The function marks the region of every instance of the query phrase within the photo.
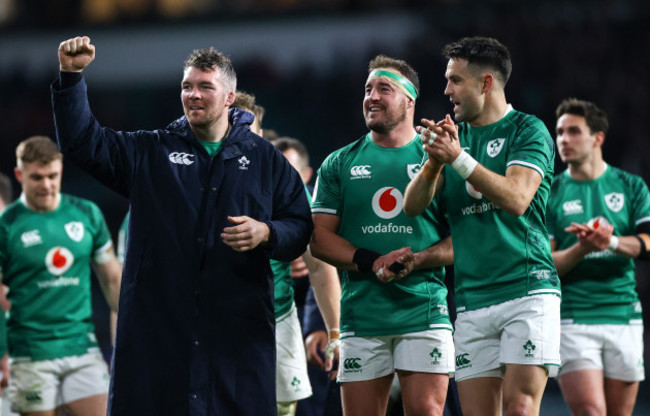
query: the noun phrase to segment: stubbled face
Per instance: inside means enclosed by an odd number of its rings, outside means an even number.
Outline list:
[[[21,168],[15,168],[15,174],[18,181],[22,186],[22,191],[24,194],[29,208],[37,212],[48,212],[57,208],[58,200],[58,196],[61,187],[62,167],[62,160],[55,160],[46,164],[38,162],[25,163]]]
[[[483,93],[483,77],[477,75],[468,64],[468,61],[464,59],[449,59],[445,76],[447,83],[444,94],[448,96],[453,105],[454,118],[456,122],[467,122],[471,124],[480,117],[483,111],[485,103],[485,96]]]
[[[557,120],[556,129],[556,141],[560,157],[563,162],[569,164],[580,164],[588,160],[592,155],[594,148],[601,146],[596,133],[592,135],[584,117],[577,115],[565,113]]]
[[[400,89],[390,82],[380,79],[369,79],[365,86],[365,94],[363,102],[363,111],[366,124],[369,129],[380,134],[387,134],[406,119],[407,107],[409,99]]]
[[[195,67],[188,67],[184,72],[184,76],[182,82],[181,98],[185,116],[191,126],[199,128],[206,128],[216,124],[219,119],[227,113],[227,109],[232,102],[230,96],[234,96],[234,92],[227,91],[221,78],[221,71],[217,69],[205,71]]]

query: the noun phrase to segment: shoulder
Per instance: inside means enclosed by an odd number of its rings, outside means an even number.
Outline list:
[[[323,167],[333,168],[337,168],[345,165],[345,163],[353,158],[365,148],[365,142],[366,134],[360,138],[345,146],[334,151],[327,157],[323,163]]]
[[[625,186],[636,189],[643,188],[647,188],[647,184],[641,176],[637,175],[616,167],[609,165],[607,166],[610,171],[610,175],[621,181]]]
[[[77,210],[89,218],[97,218],[98,216],[104,218],[98,205],[91,201],[86,199],[71,195],[61,193],[61,204],[63,209],[68,209],[73,208]]]

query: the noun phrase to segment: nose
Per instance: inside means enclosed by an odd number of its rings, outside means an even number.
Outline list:
[[[191,88],[188,94],[189,98],[199,98],[200,96],[198,88]]]
[[[376,88],[372,88],[368,94],[367,96],[371,101],[375,101],[379,100],[380,96]]]
[[[450,82],[447,82],[444,91],[444,95],[448,96],[452,95],[452,91],[451,84]]]

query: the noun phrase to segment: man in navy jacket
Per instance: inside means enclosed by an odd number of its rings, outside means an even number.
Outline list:
[[[131,216],[121,293],[108,414],[148,416],[173,415],[274,415],[276,411],[273,279],[268,258],[290,261],[304,252],[313,228],[304,189],[298,174],[272,145],[249,131],[254,115],[239,109],[228,110],[235,97],[236,76],[229,59],[212,48],[194,51],[185,64],[181,95],[185,115],[162,130],[121,132],[101,127],[90,111],[82,71],[94,59],[95,49],[87,36],[64,40],[59,47],[60,77],[52,86],[52,99],[58,142],[64,154],[105,185],[129,198]]]

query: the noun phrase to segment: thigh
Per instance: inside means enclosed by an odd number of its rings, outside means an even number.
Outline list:
[[[565,400],[573,414],[583,414],[583,412],[591,412],[587,414],[599,414],[604,415],[606,411],[606,405],[604,392],[603,373],[601,369],[581,369],[560,374],[559,379],[559,384]]]
[[[360,381],[366,381],[394,374],[393,352],[391,337],[346,337],[341,340],[339,358],[339,367],[337,380],[342,383]]]
[[[397,370],[399,380],[402,394],[402,399],[405,416],[414,415],[431,415],[442,416],[446,399],[449,382],[449,376],[445,374],[428,373]]]
[[[341,384],[341,395],[344,416],[385,416],[388,403],[389,392],[394,376],[391,374],[385,376],[365,381],[346,382]]]
[[[633,412],[639,388],[639,382],[628,382],[619,380],[609,379],[606,378],[604,382],[605,398],[608,416],[631,416]]]
[[[296,309],[294,308],[290,315],[276,324],[276,341],[277,363],[276,379],[277,399],[280,402],[292,402],[306,398],[312,395],[312,390],[308,375],[306,356]]]
[[[394,366],[396,370],[403,370],[411,372],[449,374],[453,374],[455,370],[455,351],[452,331],[445,329],[434,329],[423,331],[398,335],[394,337],[393,346],[394,344],[393,354]]]
[[[500,416],[502,407],[502,396],[501,391],[503,380],[498,377],[477,377],[456,382],[463,416]]]
[[[548,377],[546,368],[541,366],[514,364],[507,364],[503,384],[503,402],[505,414],[518,414],[535,415],[539,414],[542,398],[546,385]]]
[[[92,396],[66,403],[64,406],[72,416],[102,416],[106,415],[107,409],[107,394],[100,394]]]
[[[66,370],[65,375],[62,380],[61,388],[62,404],[67,405],[73,402],[78,401],[96,396],[104,396],[104,406],[103,411],[106,412],[105,403],[106,397],[108,393],[109,382],[108,367],[100,352],[92,352],[79,356],[67,357],[63,359],[66,364]],[[89,404],[100,403],[100,399],[96,398],[89,400]]]
[[[58,405],[60,386],[60,376],[61,370],[55,360],[34,361],[26,360],[17,360],[12,362],[10,369],[10,376],[8,390],[8,397],[11,404],[11,411],[18,413],[25,413],[34,412],[53,411]]]

